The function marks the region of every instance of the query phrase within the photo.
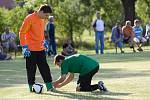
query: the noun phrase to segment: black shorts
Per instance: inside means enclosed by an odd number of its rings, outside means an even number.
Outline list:
[[[91,82],[92,77],[98,72],[99,68],[99,66],[97,66],[97,67],[88,73],[84,75],[79,75],[79,80],[78,78],[77,84],[82,84],[83,82],[83,84],[90,81]]]

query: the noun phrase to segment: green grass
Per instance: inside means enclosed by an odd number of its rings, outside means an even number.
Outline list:
[[[58,90],[59,92],[55,93],[47,92],[45,87],[44,86],[45,91],[41,94],[29,93],[28,88],[26,76],[25,61],[22,57],[18,57],[14,60],[10,61],[1,61],[0,64],[0,100],[69,100],[73,99],[78,100],[78,99],[83,100],[149,100],[150,96],[150,57],[150,47],[144,47],[145,52],[133,53],[130,49],[126,48],[125,50],[126,54],[119,54],[121,53],[115,54],[115,49],[105,51],[106,54],[102,55],[96,55],[95,56],[94,51],[80,51],[79,49],[79,53],[87,54],[100,62],[100,69],[93,79],[92,84],[96,83],[100,80],[103,80],[110,92],[108,93],[103,93],[97,90],[98,91],[92,92],[77,92],[75,91],[76,83],[78,76],[78,74],[75,75],[75,79],[72,82]],[[52,75],[54,80],[58,78],[60,73],[58,68],[54,67],[54,66],[52,62],[54,60],[51,58],[47,58],[48,62],[51,69]],[[43,81],[38,71],[36,77],[39,82],[43,83]]]

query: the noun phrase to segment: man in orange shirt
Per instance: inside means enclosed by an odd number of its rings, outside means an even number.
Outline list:
[[[48,46],[44,44],[47,43],[43,41],[45,41],[44,34],[44,20],[48,18],[48,17],[52,11],[51,7],[47,5],[42,5],[39,9],[38,11],[28,15],[24,20],[22,26],[21,26],[19,34],[20,38],[20,43],[23,49],[24,58],[25,56],[26,58],[26,63],[27,75],[30,92],[33,92],[32,87],[35,82],[35,76],[37,67],[38,65],[39,70],[44,81],[46,85],[48,91],[51,90],[53,90],[52,81],[51,73],[47,62],[46,59],[45,47]]]
[[[131,25],[131,21],[126,21],[126,22],[125,26],[122,27],[122,31],[124,36],[124,40],[122,40],[126,43],[129,43],[130,48],[133,48],[133,52],[136,52],[134,48],[133,40],[134,36],[134,33]]]

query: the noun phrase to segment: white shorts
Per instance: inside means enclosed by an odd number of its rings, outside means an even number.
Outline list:
[[[134,42],[139,43],[141,42],[142,43],[146,42],[147,40],[143,37],[140,38],[134,37],[133,41],[134,39]]]

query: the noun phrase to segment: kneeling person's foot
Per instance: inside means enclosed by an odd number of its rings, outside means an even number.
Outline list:
[[[103,81],[99,81],[98,84],[99,90],[102,91],[107,92],[108,91],[106,87],[104,85]]]

